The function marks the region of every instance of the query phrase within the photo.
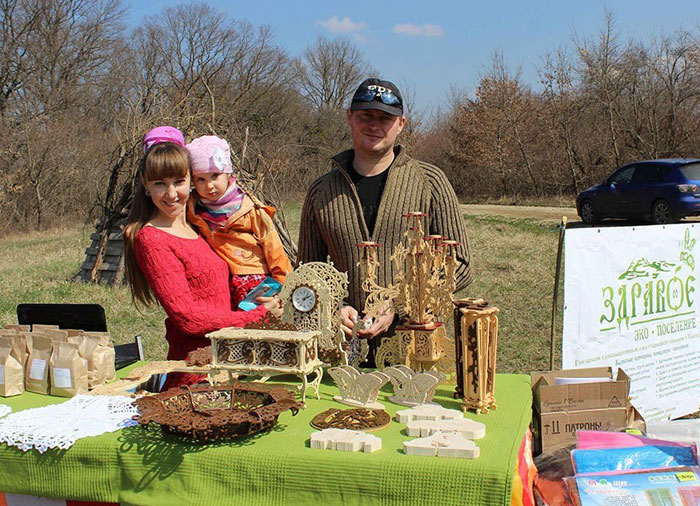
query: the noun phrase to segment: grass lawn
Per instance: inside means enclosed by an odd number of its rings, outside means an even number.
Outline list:
[[[525,372],[549,368],[549,342],[551,305],[558,232],[556,228],[536,221],[486,216],[466,215],[476,277],[472,285],[457,296],[481,296],[500,309],[498,372]],[[16,323],[16,308],[18,303],[99,303],[105,308],[108,327],[116,343],[129,342],[136,333],[143,336],[147,359],[164,359],[167,347],[164,337],[164,312],[159,308],[135,308],[127,286],[109,287],[85,284],[70,280],[79,271],[93,226],[87,226],[11,237],[0,240],[0,323]],[[289,227],[296,238],[299,225],[300,206],[296,203],[285,206]],[[554,365],[560,363],[558,350]],[[555,335],[561,336],[560,323]]]

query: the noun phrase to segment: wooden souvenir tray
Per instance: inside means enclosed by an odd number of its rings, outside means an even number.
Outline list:
[[[200,443],[241,436],[269,430],[274,426],[280,413],[290,409],[294,416],[303,405],[294,400],[294,393],[282,387],[271,388],[260,384],[237,382],[233,385],[181,387],[172,388],[162,393],[141,398],[134,401],[139,413],[133,417],[142,427],[147,428],[150,423],[159,424],[166,432],[189,437]]]

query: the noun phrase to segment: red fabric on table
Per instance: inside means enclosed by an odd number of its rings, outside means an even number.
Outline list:
[[[533,489],[534,481],[537,474],[537,470],[532,457],[532,433],[528,427],[519,447],[511,495],[511,506],[536,506]]]
[[[0,492],[0,506],[25,506],[29,504],[40,506],[45,503],[55,504],[57,501],[64,502],[66,506],[120,506],[119,503],[109,503],[101,502],[68,500],[41,498],[27,495],[9,494],[7,498],[4,493]]]

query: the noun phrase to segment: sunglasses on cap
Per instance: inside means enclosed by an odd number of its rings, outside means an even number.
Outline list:
[[[354,102],[358,101],[363,102],[370,102],[378,98],[383,104],[391,106],[402,106],[402,102],[400,98],[388,90],[383,91],[375,90],[367,88],[356,93],[353,97],[352,101]]]

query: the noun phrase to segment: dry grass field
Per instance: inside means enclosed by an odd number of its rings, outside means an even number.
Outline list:
[[[457,296],[477,296],[485,298],[500,309],[500,325],[498,367],[499,372],[527,372],[549,368],[549,342],[551,306],[558,228],[550,222],[480,214],[465,214],[468,226],[476,276],[472,285]],[[117,343],[130,341],[135,334],[143,335],[147,357],[153,359],[164,359],[166,348],[163,323],[164,313],[158,308],[137,309],[133,304],[127,286],[108,287],[71,281],[83,260],[92,225],[4,238],[0,242],[0,323],[16,322],[16,305],[23,302],[46,302],[100,303],[105,307],[109,330]],[[286,209],[289,225],[295,235],[299,225],[299,205],[289,205]],[[562,335],[558,327],[556,336]]]

